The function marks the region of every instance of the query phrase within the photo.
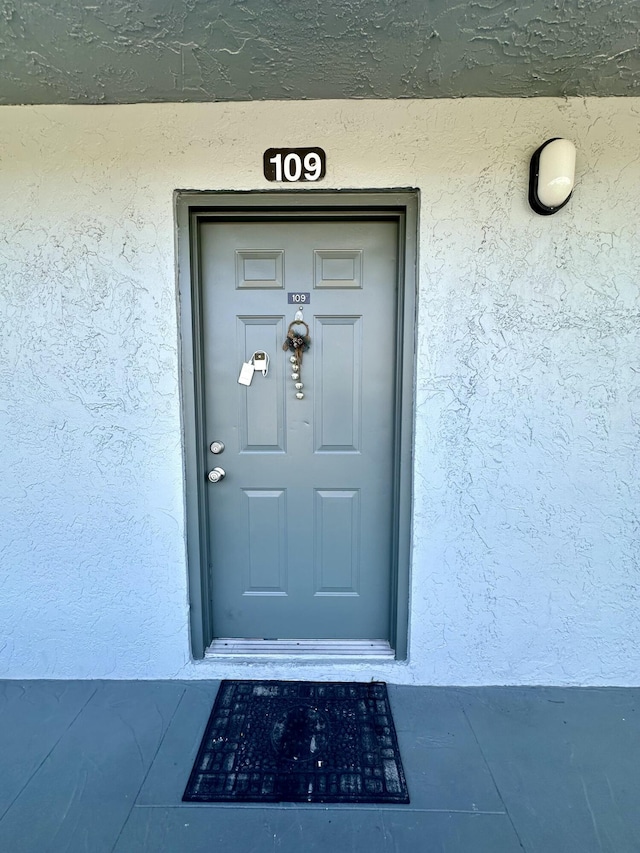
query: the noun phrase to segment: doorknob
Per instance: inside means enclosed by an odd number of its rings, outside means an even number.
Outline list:
[[[207,474],[209,482],[213,483],[217,483],[224,479],[226,472],[220,467],[216,467]]]

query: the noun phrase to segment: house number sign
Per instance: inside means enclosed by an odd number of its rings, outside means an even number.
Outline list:
[[[295,304],[299,306],[310,305],[310,292],[288,292],[288,304]]]
[[[263,157],[264,176],[268,181],[283,182],[317,182],[326,176],[326,153],[322,148],[314,147],[312,148],[271,148],[265,151]]]

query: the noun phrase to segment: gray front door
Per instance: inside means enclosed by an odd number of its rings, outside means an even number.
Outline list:
[[[226,477],[206,487],[212,635],[219,638],[298,639],[389,639],[392,592],[394,421],[398,269],[398,223],[392,219],[336,216],[307,220],[261,214],[246,218],[202,222],[199,258],[202,308],[203,419],[208,469],[223,467]],[[297,399],[289,355],[281,348],[297,307],[287,304],[288,291],[311,294],[304,315],[312,343],[302,362],[303,399]],[[260,349],[269,355],[269,374],[255,373],[250,387],[237,383],[242,364]],[[224,452],[215,455],[207,448],[214,440],[224,443]]]

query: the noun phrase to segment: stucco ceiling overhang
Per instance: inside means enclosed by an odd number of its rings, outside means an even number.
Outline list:
[[[167,0],[0,0],[0,104],[76,103],[81,104],[273,99],[582,96],[631,96],[640,92],[639,0],[465,0],[455,3],[443,0]]]

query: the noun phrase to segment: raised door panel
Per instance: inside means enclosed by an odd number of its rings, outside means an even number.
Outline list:
[[[314,380],[314,417],[317,452],[359,452],[361,444],[362,400],[361,380],[362,376],[362,317],[320,317],[316,316],[314,327],[314,345],[317,352]]]

